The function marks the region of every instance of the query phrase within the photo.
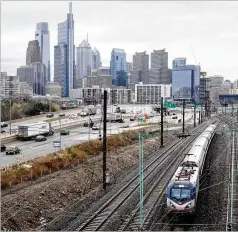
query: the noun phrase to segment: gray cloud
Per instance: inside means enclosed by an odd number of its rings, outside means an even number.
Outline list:
[[[209,75],[218,74],[224,75],[227,79],[233,79],[237,78],[238,65],[237,60],[238,49],[237,45],[238,35],[238,2],[164,2],[148,1],[144,2],[140,1],[118,2],[89,2],[83,1],[81,2],[73,2],[73,11],[75,23],[75,45],[78,46],[82,40],[86,38],[87,31],[89,34],[89,41],[92,47],[97,47],[101,53],[102,60],[104,65],[109,65],[110,57],[110,53],[113,47],[124,48],[127,54],[127,60],[131,62],[133,54],[137,51],[146,51],[149,53],[154,49],[159,49],[166,48],[169,53],[169,66],[171,66],[172,59],[176,57],[187,57],[188,63],[200,63],[202,67]],[[51,62],[53,71],[53,48],[57,43],[57,23],[64,21],[68,10],[68,2],[30,2],[32,1],[20,2],[4,1],[2,5],[1,27],[2,35],[1,37],[2,41],[1,49],[2,57],[1,61],[2,65],[1,69],[15,75],[17,67],[24,65],[26,49],[29,40],[34,39],[34,33],[37,22],[44,21],[49,23],[51,42]]]

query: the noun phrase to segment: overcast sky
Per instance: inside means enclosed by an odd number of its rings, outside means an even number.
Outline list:
[[[86,36],[88,31],[89,37],[89,42],[92,48],[97,47],[101,54],[102,62],[104,66],[109,66],[110,59],[110,55],[112,48],[123,48],[127,55],[127,61],[132,61],[132,55],[136,52],[146,51],[150,54],[155,48],[156,50],[166,48],[169,55],[169,67],[172,67],[172,60],[177,57],[187,57],[187,64],[200,64],[203,71],[207,71],[208,75],[222,75],[227,79],[234,80],[238,78],[238,2],[174,2],[144,1],[116,2],[103,1],[87,2],[88,1],[76,2],[73,1],[73,12],[75,24],[75,44],[77,47]],[[3,1],[1,5],[1,71],[6,71],[11,75],[15,75],[18,67],[25,64],[26,50],[29,40],[33,40],[36,27],[36,22],[49,22],[50,37],[52,76],[54,75],[53,70],[54,55],[53,57],[54,45],[57,45],[57,24],[66,20],[66,16],[68,12],[68,2],[31,1]]]

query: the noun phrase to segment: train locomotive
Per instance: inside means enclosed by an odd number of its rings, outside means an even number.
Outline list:
[[[199,180],[202,174],[203,169],[208,148],[215,132],[216,125],[212,124],[203,131],[198,137],[195,141],[191,148],[180,165],[177,169],[174,175],[170,181],[167,187],[167,205],[168,215],[171,216],[178,213],[179,215],[183,214],[188,215],[195,215],[195,211],[199,189]]]

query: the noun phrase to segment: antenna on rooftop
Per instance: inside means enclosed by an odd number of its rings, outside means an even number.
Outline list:
[[[69,5],[69,13],[72,13],[72,2],[70,2]]]

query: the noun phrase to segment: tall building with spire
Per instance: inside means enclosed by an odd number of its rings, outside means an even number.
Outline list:
[[[70,89],[71,89],[75,88],[76,80],[75,54],[74,37],[74,23],[72,9],[72,4],[70,1],[69,6],[69,12],[67,15],[67,19],[63,22],[58,24],[58,43],[59,44],[54,47],[54,56],[55,60],[54,65],[54,81],[59,83],[61,85],[62,89],[62,96],[64,97],[68,97],[69,95]]]
[[[46,67],[46,80],[49,81],[50,81],[50,75],[51,77],[50,68],[50,36],[48,28],[48,23],[46,22],[39,22],[41,23],[37,23],[36,27],[35,36],[35,40],[37,40],[39,44],[40,48],[40,60]]]
[[[88,34],[87,37],[87,41],[85,40],[83,40],[77,49],[77,56],[76,71],[77,79],[82,79],[82,78],[87,76],[91,76],[92,72],[92,50],[90,45],[88,41]]]

